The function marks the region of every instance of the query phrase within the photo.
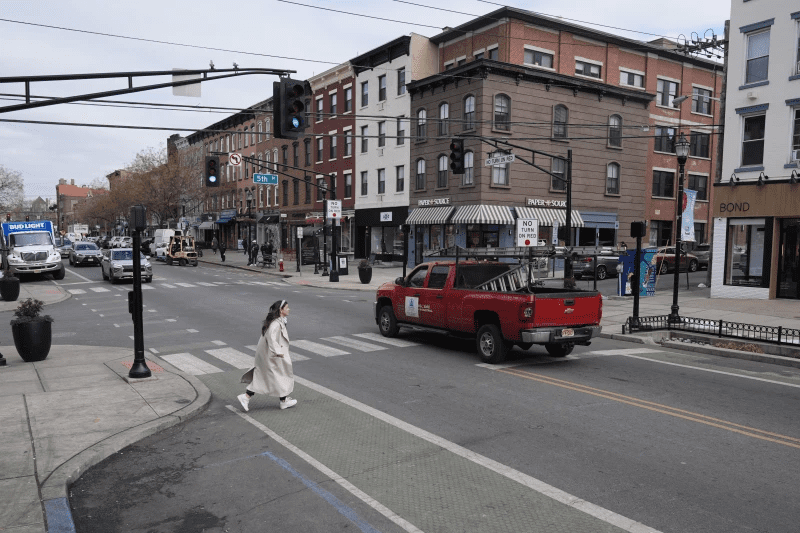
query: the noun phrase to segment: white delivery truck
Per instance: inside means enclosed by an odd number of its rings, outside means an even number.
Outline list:
[[[15,274],[27,274],[52,273],[55,280],[62,280],[65,275],[65,268],[61,260],[61,255],[55,244],[52,222],[46,221],[16,222],[2,222],[3,239],[7,249],[7,263],[11,271]]]

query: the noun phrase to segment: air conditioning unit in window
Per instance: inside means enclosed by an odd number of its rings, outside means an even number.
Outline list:
[[[792,160],[795,161],[800,161],[800,150],[793,150],[792,153]]]
[[[379,156],[383,156],[384,154],[384,148],[378,148],[377,151],[377,155]]]
[[[380,101],[378,104],[378,111],[383,111],[384,109],[385,102],[384,101]]]
[[[795,73],[793,74],[797,75],[800,75],[800,61],[798,61],[796,65]]]

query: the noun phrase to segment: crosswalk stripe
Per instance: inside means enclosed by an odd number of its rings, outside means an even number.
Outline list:
[[[595,350],[587,353],[595,355],[627,355],[645,353],[658,353],[661,351],[648,348],[631,348],[629,349],[599,350]]]
[[[290,357],[293,362],[307,360],[311,359],[310,358],[300,354],[294,352],[290,352]],[[246,346],[246,348],[255,352],[257,349],[257,345],[249,345],[251,346]]]
[[[216,345],[220,346],[224,346],[228,343],[223,342],[225,341],[217,340],[212,340],[211,342]]]
[[[347,352],[321,344],[305,340],[299,340],[297,341],[291,341],[291,346],[313,353],[315,353],[327,357],[350,354]]]
[[[188,283],[183,283],[179,282],[174,284],[183,287],[196,287],[196,285]]]
[[[152,286],[148,285],[142,285],[141,288],[143,290],[153,290],[154,288]]]
[[[93,287],[89,289],[94,292],[109,292],[109,290],[108,288],[100,287]]]
[[[205,352],[239,369],[248,369],[253,367],[254,363],[254,357],[229,347],[228,348],[224,348],[209,350],[205,350]]]
[[[199,285],[206,286],[215,286],[215,284],[214,283],[206,282],[195,282]]]
[[[86,291],[82,289],[70,289],[68,290],[72,295],[86,294]]]
[[[162,283],[161,286],[168,288],[176,288],[175,286],[170,284],[164,283]]]
[[[222,370],[196,357],[189,353],[178,353],[174,354],[160,356],[160,358],[174,366],[182,371],[192,375],[198,375],[223,372]]]
[[[388,349],[384,346],[381,346],[341,336],[333,336],[335,337],[323,338],[321,340],[330,342],[364,352],[369,352]]]
[[[407,347],[416,346],[420,344],[413,342],[395,338],[390,338],[384,337],[377,333],[361,333],[359,334],[352,334],[355,336],[371,340],[388,344],[393,346],[400,347]]]

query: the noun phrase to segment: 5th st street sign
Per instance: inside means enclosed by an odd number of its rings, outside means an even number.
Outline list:
[[[253,174],[253,183],[257,184],[278,185],[278,175],[274,174]]]

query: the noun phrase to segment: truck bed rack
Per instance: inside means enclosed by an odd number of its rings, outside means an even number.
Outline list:
[[[530,263],[526,262],[510,270],[474,287],[475,290],[482,290],[502,292],[516,292],[522,289],[528,289],[529,269]],[[530,281],[534,283],[534,278],[531,271]]]

